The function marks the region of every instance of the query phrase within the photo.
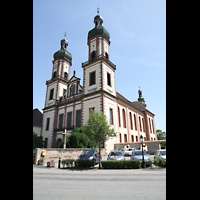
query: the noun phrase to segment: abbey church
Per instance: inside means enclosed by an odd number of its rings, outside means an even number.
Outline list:
[[[107,116],[108,121],[117,133],[117,136],[104,142],[102,146],[107,154],[114,149],[114,144],[119,143],[130,143],[139,142],[140,135],[143,135],[145,141],[153,141],[157,140],[156,129],[155,125],[154,114],[147,109],[141,90],[138,91],[139,95],[138,101],[131,102],[119,93],[116,91],[115,76],[116,65],[111,62],[110,57],[110,34],[103,26],[103,19],[98,13],[94,18],[95,27],[88,32],[87,44],[88,46],[88,61],[82,63],[83,73],[83,85],[80,84],[80,78],[76,77],[75,71],[73,71],[73,75],[70,79],[70,71],[72,64],[72,55],[67,51],[68,42],[65,38],[61,40],[61,49],[54,54],[52,76],[50,80],[46,81],[47,88],[46,93],[45,106],[43,110],[43,121],[42,136],[46,143],[46,148],[56,148],[64,137],[63,133],[66,128],[69,133],[72,133],[74,128],[86,125],[87,120],[89,116],[90,109],[103,112],[103,114]]]

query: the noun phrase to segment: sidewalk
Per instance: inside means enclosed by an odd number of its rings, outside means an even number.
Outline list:
[[[51,167],[47,167],[43,165],[33,165],[33,174],[37,174],[37,173],[41,174],[46,173],[63,174],[166,174],[166,168],[156,169],[151,169],[147,168],[141,169],[99,169],[98,167],[91,169],[66,169]]]

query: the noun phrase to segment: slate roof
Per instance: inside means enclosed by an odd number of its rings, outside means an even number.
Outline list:
[[[33,126],[35,126],[42,127],[43,115],[37,108],[35,109],[33,109]]]
[[[118,100],[119,99],[127,103],[131,106],[132,106],[137,109],[143,112],[146,111],[147,111],[153,114],[154,116],[154,114],[147,109],[145,108],[147,107],[142,106],[138,101],[134,101],[132,102],[127,99],[122,95],[120,93],[116,92],[116,96]]]

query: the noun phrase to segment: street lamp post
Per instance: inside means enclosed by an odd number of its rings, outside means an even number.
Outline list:
[[[143,146],[143,136],[141,134],[140,139],[140,140],[142,144],[142,168],[144,168],[144,159]]]

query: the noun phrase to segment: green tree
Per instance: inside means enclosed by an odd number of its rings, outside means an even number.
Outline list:
[[[92,148],[94,149],[98,147],[97,142],[94,141],[89,138],[87,134],[85,134],[87,130],[87,127],[83,126],[84,127],[78,127],[74,128],[72,135],[66,137],[66,148]],[[59,146],[59,148],[63,148],[64,140],[62,140]]]
[[[33,149],[38,148],[43,148],[44,147],[44,143],[43,138],[42,136],[37,136],[37,134],[33,132]]]
[[[101,153],[100,151],[101,145],[100,147],[101,142],[103,142],[109,139],[109,137],[115,137],[116,135],[116,133],[112,127],[111,129],[110,123],[109,125],[105,115],[104,116],[102,112],[94,111],[91,108],[89,118],[87,122],[87,130],[86,132],[89,138],[98,142],[99,144],[99,157],[101,157]],[[100,165],[99,163],[99,167],[100,169]]]
[[[156,130],[157,135],[157,139],[160,140],[165,140],[166,138],[166,133],[159,129]]]
[[[163,130],[157,129],[156,131],[157,135],[157,139],[160,140],[166,140],[166,132],[161,131]],[[162,149],[166,149],[166,142],[162,142],[164,143],[161,143],[161,147]]]

